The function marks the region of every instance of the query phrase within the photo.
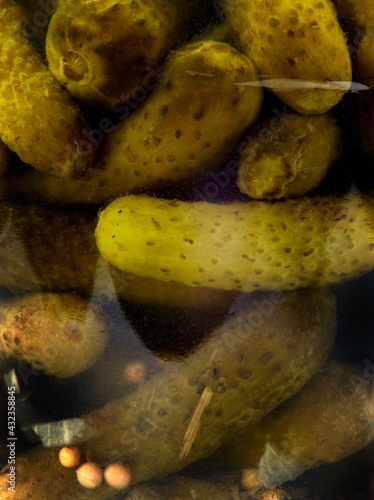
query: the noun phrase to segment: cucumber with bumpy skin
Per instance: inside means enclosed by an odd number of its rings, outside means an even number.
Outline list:
[[[340,132],[336,121],[328,115],[314,116],[302,116],[294,114],[265,121],[257,125],[251,132],[245,145],[240,152],[237,184],[241,192],[247,194],[254,199],[275,199],[302,196],[317,187],[340,152]],[[264,130],[269,131],[264,139]]]
[[[364,448],[374,439],[374,400],[373,383],[363,377],[363,367],[332,361],[316,374],[298,394],[268,415],[254,427],[250,428],[220,450],[215,458],[230,468],[257,468],[257,477],[264,486],[269,487],[279,486],[291,478],[295,478],[306,470],[338,461]],[[256,489],[256,475],[245,484]],[[243,479],[251,477],[249,473],[244,475]]]
[[[124,398],[114,400],[82,417],[92,437],[86,442],[79,445],[85,455],[88,451],[91,459],[103,464],[120,460],[130,467],[133,483],[179,470],[186,465],[213,452],[228,439],[251,423],[255,423],[280,403],[297,392],[318,369],[328,354],[334,341],[336,325],[335,299],[328,291],[305,290],[280,294],[254,293],[236,305],[226,322],[181,362],[166,361],[164,369]],[[73,494],[74,487],[78,498],[87,498],[75,481],[75,476],[58,464],[57,451],[34,448],[18,458],[17,465],[19,500],[26,500],[31,491],[37,498],[50,498],[36,495],[40,492],[44,494],[52,484],[57,498],[63,493]],[[95,499],[110,499],[119,491],[102,486],[93,492],[86,490],[87,497]],[[11,498],[6,490],[6,469],[0,477],[0,490],[6,500]],[[31,477],[41,479],[32,482]]]
[[[124,273],[106,263],[99,253],[95,241],[94,232],[97,221],[95,216],[75,210],[71,211],[54,208],[49,209],[34,205],[21,205],[2,202],[0,208],[0,286],[6,286],[13,294],[22,294],[26,292],[76,292],[86,297],[92,295],[113,297],[114,293],[125,300],[140,304],[148,304],[186,308],[191,307],[228,308],[235,298],[238,292],[229,292],[205,287],[191,288],[179,283],[167,283],[163,281],[142,278]]]
[[[373,25],[374,17],[374,0],[334,0],[334,4],[336,8],[337,12],[339,16],[354,23],[360,27],[365,29],[369,33],[371,33]],[[362,34],[363,31],[356,29],[357,36],[358,35]]]
[[[201,4],[200,0],[118,0],[76,0],[61,3],[49,26],[46,44],[49,67],[54,75],[69,91],[74,97],[95,106],[106,108],[114,107],[153,88],[154,84],[150,81],[157,65],[170,49],[177,44],[178,38]]]
[[[296,111],[303,114],[322,114],[338,103],[349,88],[352,76],[350,56],[343,31],[338,22],[334,6],[330,0],[305,0],[301,2],[297,0],[240,0],[233,3],[229,0],[220,0],[219,4],[222,8],[228,23],[232,28],[244,53],[253,60],[266,86],[288,105]]]
[[[225,160],[236,145],[244,131],[255,121],[261,108],[263,92],[261,86],[249,87],[236,84],[241,82],[258,80],[257,72],[252,62],[245,56],[227,44],[213,41],[190,43],[170,54],[164,68],[164,75],[159,86],[151,96],[128,119],[129,107],[117,105],[116,110],[123,121],[105,137],[102,155],[97,166],[81,179],[65,180],[54,179],[45,175],[21,177],[14,189],[25,192],[26,197],[35,196],[38,201],[41,197],[53,203],[60,202],[68,204],[83,203],[102,203],[124,194],[132,192],[149,192],[182,180],[202,176]]]
[[[93,162],[97,149],[87,141],[85,134],[90,132],[90,128],[79,108],[67,91],[61,87],[46,67],[41,57],[23,32],[22,24],[25,19],[25,12],[11,0],[0,0],[0,91],[1,103],[0,126],[0,137],[8,147],[18,155],[22,161],[31,165],[37,170],[47,172],[59,178],[77,176],[87,169]]]
[[[111,203],[101,212],[96,230],[96,242],[104,258],[113,265],[134,275],[166,281],[176,281],[192,287],[199,286],[248,292],[255,290],[290,290],[302,287],[322,286],[358,277],[374,268],[374,201],[357,192],[340,197],[326,197],[304,198],[274,202],[235,202],[221,205],[202,202],[186,202],[133,195],[120,198]]]
[[[107,334],[107,328],[101,306],[93,304],[74,294],[35,293],[25,296],[17,297],[5,302],[0,305],[0,353],[4,352],[8,358],[31,365],[35,369],[42,369],[48,374],[63,378],[74,376],[89,368],[99,357],[102,353],[106,344]]]
[[[92,293],[95,282],[96,269],[99,257],[94,239],[94,230],[96,222],[94,217],[78,211],[70,211],[44,208],[36,205],[21,205],[2,202],[0,206],[0,231],[1,235],[0,252],[0,286],[6,286],[12,293],[19,294],[27,292],[47,291],[62,292],[76,292],[86,296]]]
[[[102,408],[92,412],[84,418],[97,434],[82,445],[84,450],[89,450],[95,460],[120,460],[129,465],[135,482],[173,472],[199,459],[209,455],[228,439],[247,425],[257,422],[267,413],[297,392],[315,372],[327,356],[334,340],[335,324],[335,298],[328,292],[303,290],[294,292],[266,294],[255,293],[238,303],[224,324],[182,362],[169,362],[165,369],[125,398],[111,401]]]
[[[170,55],[164,69],[165,74],[159,87],[141,109],[128,120],[118,125],[112,134],[108,135],[104,154],[100,161],[100,165],[103,170],[103,191],[114,185],[121,186],[125,193],[159,185],[164,185],[168,182],[204,174],[224,160],[240,139],[241,135],[256,119],[260,111],[263,93],[260,87],[246,87],[237,84],[242,82],[258,80],[257,72],[253,64],[248,58],[226,43],[211,41],[202,41],[189,44]]]

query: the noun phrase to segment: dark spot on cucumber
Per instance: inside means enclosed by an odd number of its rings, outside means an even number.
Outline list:
[[[67,321],[64,327],[64,328],[63,332],[65,337],[67,338],[69,342],[77,343],[82,341],[84,336],[81,330],[74,322],[68,321]]]
[[[151,219],[152,221],[156,228],[156,229],[160,230],[161,229],[161,225],[160,224],[156,219],[152,218]]]
[[[167,116],[169,110],[168,105],[167,107],[166,105],[162,107],[161,110],[161,117],[163,117]]]
[[[196,385],[198,383],[199,379],[199,377],[192,377],[188,379],[188,381],[189,385]]]
[[[205,113],[205,108],[203,107],[201,107],[198,112],[194,115],[194,119],[197,121],[202,119]]]
[[[273,357],[273,353],[269,352],[267,352],[261,359],[261,363],[264,364],[268,363]]]
[[[273,373],[277,373],[281,371],[282,367],[282,364],[280,363],[274,363],[271,368],[271,370]]]
[[[215,391],[219,394],[221,394],[225,392],[227,388],[226,387],[223,383],[219,383],[221,384],[217,384],[216,389],[215,387]]]
[[[280,23],[281,22],[277,19],[273,17],[270,17],[268,22],[269,26],[273,27],[274,28],[278,27]]]
[[[205,388],[206,388],[206,387],[205,383],[201,382],[200,383],[199,381],[198,386],[196,393],[197,394],[199,395],[203,393]]]
[[[239,368],[237,372],[240,378],[244,379],[242,380],[247,380],[251,378],[252,374],[252,372],[248,370],[243,368]]]

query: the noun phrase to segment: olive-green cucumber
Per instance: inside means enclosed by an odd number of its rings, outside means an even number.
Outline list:
[[[299,475],[306,470],[337,461],[362,449],[374,439],[374,397],[372,380],[365,378],[365,368],[358,366],[332,361],[313,377],[300,392],[268,415],[255,426],[250,428],[220,450],[216,458],[218,463],[224,463],[228,468],[257,468],[257,477],[263,485],[269,488],[279,486],[284,482]]]
[[[125,398],[111,401],[102,408],[93,411],[84,418],[96,434],[82,446],[83,450],[89,450],[94,460],[120,460],[129,465],[135,482],[170,473],[212,453],[223,443],[251,423],[256,423],[267,413],[297,392],[315,372],[328,355],[334,339],[335,324],[334,297],[328,292],[303,290],[294,292],[265,294],[258,292],[238,303],[225,323],[194,351],[181,362],[169,362],[164,369]]]

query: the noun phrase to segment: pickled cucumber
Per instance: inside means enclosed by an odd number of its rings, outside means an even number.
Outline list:
[[[19,0],[17,3],[23,7],[25,13],[23,20],[23,32],[26,37],[37,49],[42,55],[44,59],[46,59],[45,50],[45,45],[47,32],[50,21],[58,6],[58,0]]]
[[[86,170],[93,162],[97,150],[86,138],[84,131],[89,133],[90,128],[78,107],[66,91],[57,83],[44,64],[42,58],[30,42],[23,35],[22,26],[24,11],[10,0],[0,0],[0,94],[2,111],[0,117],[0,139],[24,161],[40,171],[44,171],[58,177],[76,176]]]
[[[298,391],[318,368],[329,352],[334,340],[335,324],[334,296],[326,292],[305,290],[296,292],[265,294],[253,293],[242,303],[238,303],[226,322],[182,362],[170,362],[162,371],[125,398],[111,401],[102,408],[92,412],[84,418],[95,432],[95,436],[82,445],[83,451],[89,449],[94,460],[121,460],[131,467],[134,483],[178,470],[190,463],[210,454],[242,428],[261,419],[265,414]]]
[[[134,486],[128,494],[124,498],[124,500],[192,500],[195,498],[199,500],[249,500],[248,495],[239,491],[239,481],[236,483],[226,480],[216,481],[204,480],[183,476],[168,477],[166,481],[152,481]]]
[[[219,452],[217,459],[225,463],[228,467],[257,468],[257,477],[267,488],[278,486],[290,479],[293,475],[318,466],[338,461],[364,448],[374,439],[374,394],[372,390],[372,383],[364,378],[362,367],[334,362],[330,363],[310,380],[306,386],[294,397],[265,417],[262,421],[239,436]]]
[[[231,0],[219,1],[227,20],[232,27],[243,50],[254,62],[262,79],[270,82],[270,88],[276,95],[297,112],[304,114],[320,114],[327,111],[339,102],[350,85],[352,74],[350,57],[343,32],[338,22],[334,7],[330,0],[321,0],[317,2],[306,0],[302,2],[297,0],[259,1],[243,0],[232,5]]]
[[[14,293],[43,291],[76,292],[87,296],[92,292],[95,281],[96,267],[99,258],[93,234],[96,223],[96,218],[82,212],[43,208],[35,205],[27,205],[11,204],[3,202],[0,206],[0,286],[4,286]]]
[[[354,109],[352,113],[353,122],[352,126],[355,131],[354,139],[361,148],[372,158],[374,157],[374,123],[373,119],[374,115],[374,94],[373,90],[374,76],[374,47],[372,34],[368,33],[362,39],[359,44],[355,64],[355,68],[358,81],[368,86],[369,90],[360,94],[356,99],[354,103]]]
[[[220,205],[203,202],[183,202],[176,200],[158,199],[142,195],[130,195],[117,199],[101,211],[95,235],[98,248],[106,260],[118,268],[135,275],[168,282],[176,281],[192,287],[199,286],[248,292],[258,289],[267,290],[285,290],[336,283],[363,275],[374,268],[374,201],[364,195],[353,192],[341,197],[319,197],[273,202],[262,201],[236,202]]]
[[[166,283],[158,280],[146,279],[124,273],[107,264],[98,252],[95,241],[94,232],[97,222],[96,217],[77,210],[71,211],[53,208],[49,209],[34,205],[21,205],[2,202],[0,206],[0,286],[4,286],[16,294],[41,291],[66,292],[75,292],[89,298],[93,293],[111,298],[115,295],[137,304],[148,304],[183,308],[190,307],[210,308],[229,307],[236,297],[236,293],[202,287],[193,288],[177,283]],[[104,273],[100,277],[100,267]]]
[[[244,130],[256,120],[260,110],[262,99],[262,90],[258,87],[248,88],[235,85],[239,82],[257,80],[257,73],[253,65],[247,58],[225,43],[212,41],[189,44],[170,57],[165,68],[166,77],[158,89],[133,118],[117,126],[114,132],[108,136],[105,156],[101,164],[107,175],[106,184],[121,183],[122,189],[127,191],[202,173],[223,161],[236,144]]]
[[[356,70],[359,81],[371,87],[374,81],[374,45],[373,38],[372,34],[366,34],[362,39],[359,46],[356,61]],[[368,92],[370,95],[373,92]],[[374,18],[374,11],[373,16]]]
[[[74,294],[35,293],[22,297],[18,297],[0,304],[0,348],[9,359],[15,359],[19,362],[30,364],[32,368],[42,370],[48,374],[63,378],[75,376],[93,365],[102,353],[106,343],[107,329],[102,308],[98,305],[94,305]]]
[[[153,74],[157,72],[157,65],[170,49],[176,44],[181,32],[204,2],[197,0],[135,0],[105,0],[76,0],[61,3],[49,26],[46,45],[49,67],[56,78],[64,85],[74,97],[97,107],[109,108],[117,106],[127,100],[152,90],[157,82],[152,81]]]
[[[208,170],[216,166],[227,157],[249,125],[257,118],[262,102],[262,89],[258,87],[246,87],[235,85],[239,82],[257,80],[257,73],[250,60],[228,45],[220,42],[209,41],[190,44],[172,54],[165,67],[165,76],[156,92],[135,112],[106,137],[104,152],[97,168],[92,170],[83,179],[62,181],[47,176],[21,177],[15,190],[27,190],[26,197],[35,192],[35,198],[43,197],[47,201],[71,204],[80,203],[102,203],[127,192],[152,190],[179,180],[205,174]],[[117,109],[126,116],[129,112],[125,106]]]
[[[337,158],[340,151],[339,128],[335,120],[328,115],[318,116],[287,115],[286,117],[276,118],[260,123],[250,135],[247,143],[240,152],[237,184],[240,190],[254,199],[276,199],[295,196],[302,196],[312,189],[317,187],[325,175],[332,162]],[[263,130],[270,132],[264,137]]]
[[[363,28],[367,28],[368,31],[372,33],[374,18],[374,0],[334,0],[334,4],[340,17],[348,19],[354,22],[358,25]]]

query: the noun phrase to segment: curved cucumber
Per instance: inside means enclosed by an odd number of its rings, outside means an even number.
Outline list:
[[[58,178],[79,176],[83,172],[93,163],[96,153],[96,148],[86,140],[85,132],[89,133],[91,129],[79,108],[68,92],[59,85],[45,65],[42,58],[23,34],[23,24],[26,19],[26,13],[11,0],[0,0],[0,56],[1,60],[0,71],[0,94],[1,98],[0,139],[25,162],[33,166],[36,170],[46,172]]]
[[[362,449],[374,439],[374,402],[371,381],[365,377],[365,371],[361,367],[333,361],[316,374],[298,394],[271,413],[255,426],[249,429],[222,449],[217,456],[218,463],[224,463],[229,467],[254,468],[258,470],[257,477],[265,487],[275,487],[309,469],[337,461]]]
[[[335,335],[335,300],[330,293],[306,290],[281,294],[251,294],[244,304],[237,303],[237,311],[201,345],[181,363],[168,363],[166,368],[127,397],[113,401],[86,416],[87,422],[98,434],[82,446],[88,449],[95,460],[122,460],[131,467],[134,482],[176,471],[189,464],[214,452],[219,446],[248,425],[257,422],[267,413],[297,392],[316,371],[329,353]]]

